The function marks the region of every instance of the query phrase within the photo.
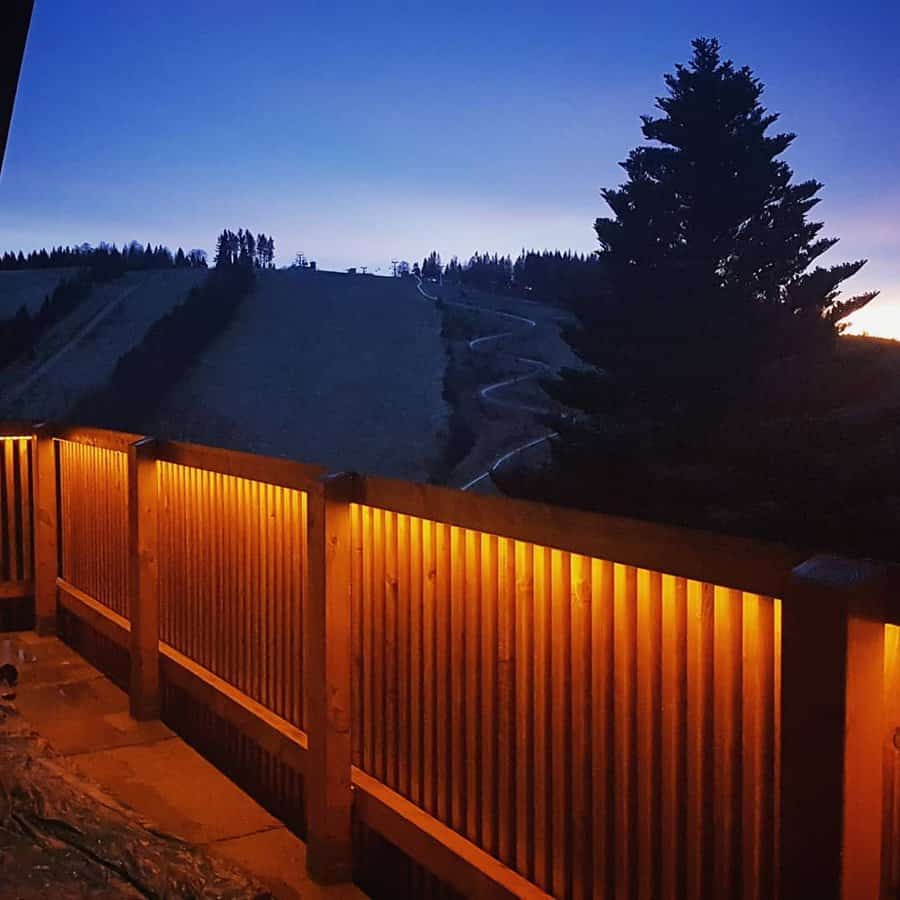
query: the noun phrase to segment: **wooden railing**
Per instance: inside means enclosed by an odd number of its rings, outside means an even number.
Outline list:
[[[135,717],[162,716],[203,744],[199,721],[211,717],[212,758],[247,779],[307,836],[310,872],[326,882],[366,876],[373,837],[395,847],[413,863],[383,893],[423,896],[438,879],[463,895],[482,897],[892,897],[900,882],[900,654],[895,573],[880,565],[808,556],[780,546],[354,474],[330,476],[318,467],[117,433],[44,428],[36,436],[36,617],[39,628],[78,640],[73,621],[117,653]],[[30,438],[5,438],[17,448],[12,472],[28,472]]]

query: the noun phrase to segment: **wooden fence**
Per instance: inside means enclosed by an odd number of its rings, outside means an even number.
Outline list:
[[[43,429],[36,436],[36,619],[41,630],[52,631],[61,610],[119,652],[135,717],[164,716],[188,736],[211,715],[217,737],[208,753],[305,833],[312,875],[328,882],[357,876],[371,890],[395,896],[453,892],[475,897],[893,897],[900,886],[900,640],[895,573],[880,565],[806,555],[757,542],[370,477],[328,475],[317,467],[118,433]],[[31,439],[9,437],[5,458],[21,523],[32,521],[27,495]],[[372,854],[392,847],[410,862],[387,888]]]

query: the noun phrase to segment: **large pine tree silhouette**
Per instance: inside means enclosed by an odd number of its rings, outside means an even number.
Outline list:
[[[876,292],[838,301],[839,285],[865,265],[865,259],[828,268],[809,266],[837,241],[819,236],[823,224],[808,219],[822,185],[816,181],[792,182],[793,172],[781,156],[796,136],[789,133],[768,133],[778,117],[760,105],[763,86],[750,69],[723,60],[716,39],[695,39],[692,60],[665,77],[668,94],[656,100],[660,116],[643,116],[642,132],[649,143],[633,150],[622,165],[629,179],[620,187],[602,192],[614,215],[596,220],[595,228],[611,285],[608,294],[579,305],[579,325],[566,335],[574,350],[592,367],[587,371],[567,371],[549,390],[570,406],[625,422],[639,420],[675,429],[679,423],[713,427],[731,409],[765,400],[753,392],[762,371],[789,359],[826,356],[845,317],[870,301]]]

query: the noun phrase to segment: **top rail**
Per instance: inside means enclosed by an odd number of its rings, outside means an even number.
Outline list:
[[[170,441],[160,441],[157,446],[156,458],[161,461],[302,491],[312,490],[327,470],[321,466],[306,464],[282,458],[271,457],[189,443]]]
[[[95,428],[84,427],[47,425],[45,430],[54,438],[99,448],[121,452],[127,452],[130,445],[145,438],[145,435]]]
[[[442,487],[364,475],[355,480],[352,500],[374,507],[522,541],[772,597],[782,597],[793,568],[812,554],[805,548],[794,548],[783,544],[509,498],[477,495]],[[162,461],[302,491],[315,491],[327,468],[284,459],[178,441],[158,441],[155,457]],[[123,452],[145,435],[94,428],[45,425],[40,430],[56,438]],[[900,573],[893,578],[887,620],[900,624]],[[0,437],[34,434],[35,425],[17,422],[0,422]]]
[[[809,557],[809,553],[782,545],[698,530],[508,498],[476,495],[446,488],[367,476],[360,480],[359,499],[366,505],[624,564],[768,596],[781,597],[793,567]]]
[[[33,436],[34,431],[34,427],[33,423],[26,421],[5,421],[0,423],[0,438],[29,438]]]

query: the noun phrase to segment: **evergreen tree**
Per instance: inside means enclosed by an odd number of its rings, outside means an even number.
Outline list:
[[[421,270],[421,274],[423,278],[439,278],[442,273],[442,267],[441,258],[437,251],[433,251],[430,255],[424,259]]]
[[[600,245],[599,259],[609,274],[610,292],[578,307],[580,326],[566,335],[578,355],[593,367],[589,372],[568,370],[551,391],[567,404],[590,414],[604,413],[621,422],[651,422],[671,432],[687,420],[713,428],[728,413],[785,394],[810,370],[810,360],[826,358],[844,317],[871,301],[875,292],[839,302],[838,286],[862,267],[864,260],[828,268],[807,268],[837,240],[818,236],[823,224],[807,219],[822,185],[813,180],[793,184],[791,167],[778,157],[793,143],[793,133],[767,134],[777,118],[759,104],[763,86],[750,70],[722,60],[717,40],[697,39],[691,63],[666,76],[667,95],[656,100],[661,116],[643,116],[643,134],[650,143],[633,150],[622,165],[629,179],[622,186],[602,192],[614,217],[597,219],[595,226]],[[782,383],[772,392],[771,372],[782,371]]]

